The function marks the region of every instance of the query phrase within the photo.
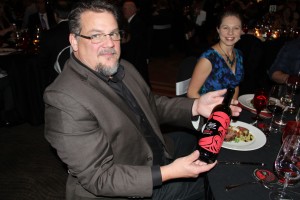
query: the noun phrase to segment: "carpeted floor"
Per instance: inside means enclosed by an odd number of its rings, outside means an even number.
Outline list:
[[[67,176],[67,172],[65,168],[57,158],[55,153],[44,138],[43,131],[43,125],[35,127],[28,124],[21,124],[21,125],[9,128],[0,128],[0,200],[61,200],[65,199],[65,184]]]

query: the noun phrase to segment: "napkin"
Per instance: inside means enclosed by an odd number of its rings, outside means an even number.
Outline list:
[[[261,112],[259,116],[266,119],[273,117],[271,116],[273,115],[269,112]],[[256,110],[248,108],[244,106],[240,103],[237,105],[239,106],[243,109],[247,110],[254,114],[256,114]]]

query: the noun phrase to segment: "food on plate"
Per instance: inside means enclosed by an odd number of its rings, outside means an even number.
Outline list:
[[[233,141],[237,143],[242,142],[248,142],[253,141],[254,137],[252,133],[246,128],[239,126],[232,126],[230,125],[228,129],[228,131],[227,135],[226,135],[224,140],[225,142],[229,142]]]

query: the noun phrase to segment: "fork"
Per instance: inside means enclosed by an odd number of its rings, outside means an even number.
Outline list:
[[[251,181],[242,183],[229,185],[225,186],[225,190],[228,191],[235,188],[246,185],[251,184],[261,183],[263,185],[264,184],[262,180],[257,180],[255,181]]]
[[[250,184],[254,184],[259,183],[265,188],[272,191],[276,191],[277,189],[276,187],[271,184],[267,183],[262,180],[257,180],[255,181],[251,181],[238,184],[234,184],[225,186],[225,190],[227,191],[231,191],[229,190],[242,186]],[[288,192],[293,193],[297,195],[300,195],[300,193],[292,190],[285,190]]]

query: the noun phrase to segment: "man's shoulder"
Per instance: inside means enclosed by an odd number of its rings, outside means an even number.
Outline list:
[[[36,12],[34,13],[30,15],[29,14],[28,20],[30,21],[39,19],[39,17],[38,12]]]
[[[286,47],[288,51],[294,51],[296,49],[300,49],[300,38],[297,38],[297,39],[289,41],[285,43],[285,47]]]

